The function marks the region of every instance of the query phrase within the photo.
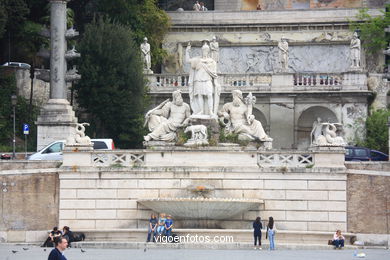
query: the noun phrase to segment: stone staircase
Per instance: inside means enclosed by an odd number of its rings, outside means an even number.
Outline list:
[[[110,230],[77,230],[86,234],[86,240],[81,242],[72,243],[72,247],[109,248],[142,248],[146,247],[151,248],[190,248],[237,249],[253,248],[253,230],[227,229],[175,229],[173,233],[182,238],[183,243],[145,243],[147,235],[147,230],[143,229],[112,229]],[[300,231],[280,230],[276,232],[275,240],[278,248],[291,249],[330,249],[334,247],[327,245],[328,240],[333,238],[333,232],[307,231]],[[352,247],[350,241],[355,235],[351,233],[344,233],[346,248]],[[265,239],[265,231],[263,231],[262,241],[264,249],[268,248],[268,240]],[[205,242],[207,236],[211,241]],[[212,240],[216,237],[217,241]],[[194,240],[197,236],[197,242]]]

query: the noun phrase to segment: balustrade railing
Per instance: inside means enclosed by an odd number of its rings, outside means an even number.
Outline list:
[[[337,86],[342,85],[343,77],[341,74],[318,74],[312,73],[314,74],[294,74],[294,80],[293,85],[297,87],[302,86],[308,86],[312,87],[321,86]]]
[[[220,76],[222,79],[222,85],[228,87],[269,87],[272,81],[271,76],[270,74],[221,74]]]
[[[131,150],[117,150],[115,151],[96,151],[92,152],[92,165],[97,167],[101,166],[108,167],[125,167],[142,166],[145,161],[145,154],[143,151]]]
[[[262,152],[258,153],[258,164],[262,167],[268,167],[273,166],[280,167],[284,166],[289,167],[307,167],[313,165],[313,158],[312,154],[304,151],[299,152],[297,151],[287,153],[285,152],[280,153],[270,152]]]

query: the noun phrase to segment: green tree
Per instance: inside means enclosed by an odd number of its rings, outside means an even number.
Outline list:
[[[144,36],[148,37],[148,41],[151,46],[152,63],[155,65],[161,63],[166,54],[166,53],[161,47],[165,35],[169,28],[169,16],[161,9],[157,6],[157,0],[118,0],[114,1],[110,0],[81,0],[79,1],[73,1],[69,3],[69,7],[73,8],[75,12],[75,19],[79,26],[79,31],[83,31],[83,25],[88,23],[93,17],[102,16],[109,16],[112,20],[124,25],[129,25],[133,32],[133,37],[138,45],[142,43]]]
[[[350,21],[350,29],[353,31],[359,31],[359,34],[362,41],[363,46],[369,54],[375,54],[379,51],[385,49],[389,39],[388,35],[386,35],[385,30],[390,24],[390,10],[389,12],[390,5],[386,5],[386,11],[382,11],[383,15],[377,17],[373,17],[368,14],[368,9],[361,9],[356,17],[356,21]]]
[[[0,130],[0,151],[12,151],[13,127],[13,111],[11,101],[11,96],[16,94],[16,82],[13,70],[9,71],[6,69],[0,69]],[[18,97],[16,108],[16,127],[17,151],[24,151],[24,136],[22,130],[22,125],[27,122],[30,126],[30,133],[28,137],[28,151],[35,151],[36,145],[36,127],[32,118],[36,118],[38,110],[34,105],[30,111],[28,102],[22,97]]]
[[[367,118],[366,123],[366,138],[364,143],[366,147],[378,150],[383,152],[388,153],[388,139],[389,141],[388,128],[387,123],[390,116],[390,110],[388,109],[386,110],[378,110],[374,112]]]
[[[127,26],[113,22],[109,19],[100,18],[85,27],[85,31],[79,44],[78,49],[83,57],[80,59],[79,70],[82,78],[75,88],[77,92],[76,97],[81,108],[87,112],[91,126],[89,129],[92,137],[104,137],[113,138],[117,144],[122,148],[132,148],[139,147],[142,139],[143,129],[142,125],[143,121],[143,113],[145,108],[144,97],[146,92],[144,88],[145,83],[143,77],[141,60],[140,59],[141,55],[135,42],[133,41],[131,29]]]

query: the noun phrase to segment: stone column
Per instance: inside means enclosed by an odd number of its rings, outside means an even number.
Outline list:
[[[50,0],[51,8],[50,26],[51,40],[51,45],[50,68],[50,99],[66,99],[65,91],[66,87],[65,81],[66,65],[65,55],[66,49],[65,35],[66,31],[66,1],[62,0]]]
[[[66,98],[67,88],[65,80],[65,76],[67,68],[66,65],[65,54],[67,50],[65,37],[66,31],[66,5],[69,0],[49,0],[51,5],[51,21],[50,30],[51,46],[50,69],[50,99],[41,110],[36,122],[38,127],[37,132],[37,150],[41,149],[48,144],[57,140],[63,140],[75,132],[75,128],[77,121],[77,119],[73,110]]]

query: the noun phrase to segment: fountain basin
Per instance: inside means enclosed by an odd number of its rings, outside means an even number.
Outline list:
[[[259,205],[263,204],[263,200],[249,199],[215,198],[193,197],[195,198],[168,198],[148,199],[138,200],[139,203],[159,213],[163,212],[171,215],[177,219],[202,219],[221,220],[228,219],[243,212],[253,209],[258,209]]]

